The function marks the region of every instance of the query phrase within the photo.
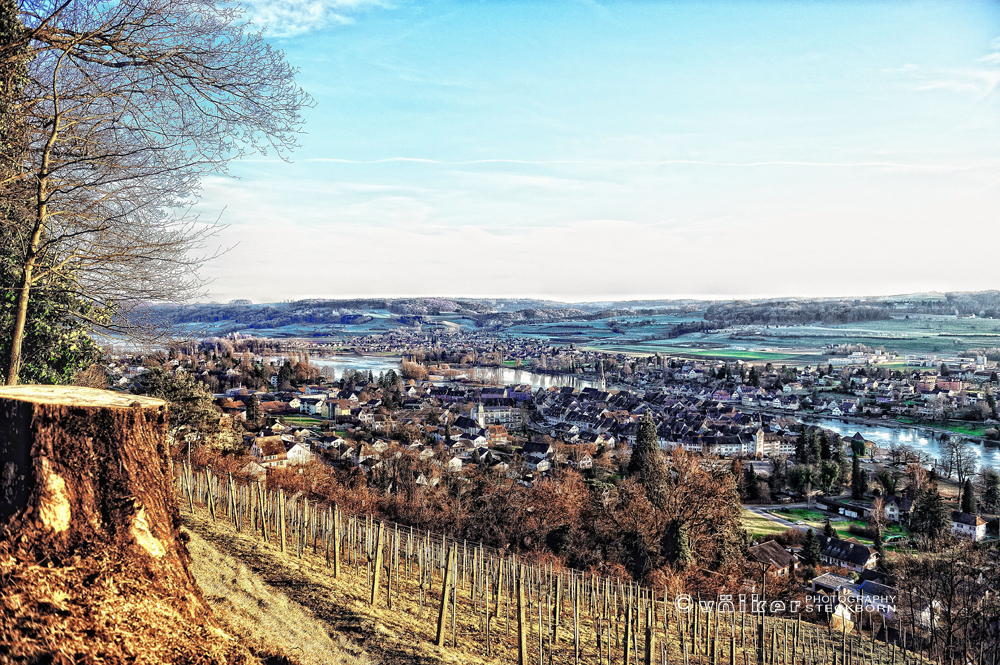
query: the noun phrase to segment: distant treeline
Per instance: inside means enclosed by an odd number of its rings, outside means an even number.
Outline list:
[[[892,302],[865,302],[842,300],[837,301],[821,300],[777,300],[760,302],[734,301],[714,304],[707,309],[705,315],[705,320],[720,326],[749,325],[799,325],[817,322],[832,323],[849,323],[889,319],[899,312]]]
[[[705,311],[705,320],[721,326],[746,325],[797,325],[818,322],[833,324],[882,320],[909,314],[936,314],[1000,318],[1000,290],[983,292],[947,293],[942,297],[912,297],[857,299],[798,299],[751,301],[742,300],[714,303]]]

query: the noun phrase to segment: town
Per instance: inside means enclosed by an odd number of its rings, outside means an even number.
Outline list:
[[[108,356],[106,370],[112,384],[148,395],[194,391],[209,408],[174,427],[175,454],[245,477],[302,488],[326,487],[346,505],[357,505],[359,488],[366,487],[367,507],[421,526],[443,526],[456,536],[481,535],[483,526],[461,503],[486,493],[485,485],[506,485],[529,498],[561,487],[581,502],[568,513],[580,516],[594,496],[621,495],[645,436],[675,464],[697,469],[703,483],[719,483],[718,494],[702,497],[716,521],[699,529],[695,515],[682,524],[687,536],[721,557],[728,546],[720,541],[742,532],[743,573],[726,576],[742,590],[790,600],[823,595],[831,622],[869,621],[873,607],[885,621],[901,621],[902,604],[907,602],[911,629],[931,633],[935,612],[946,612],[929,579],[908,568],[909,593],[901,593],[902,567],[889,564],[892,556],[950,538],[970,543],[996,541],[1000,496],[1000,475],[987,465],[977,469],[975,450],[997,444],[996,365],[981,357],[901,357],[879,350],[832,355],[825,366],[791,368],[755,363],[630,356],[530,343],[476,346],[477,339],[453,338],[427,349],[381,342],[361,348],[400,354],[399,370],[332,372],[313,363],[302,348],[279,355],[273,341],[240,336],[179,344],[157,354]],[[571,523],[568,515],[541,521],[537,515],[552,515],[538,506],[535,518],[517,526],[501,516],[490,545],[561,554],[569,566],[620,565],[637,579],[646,579],[657,565],[631,551],[597,557],[583,545],[569,546]],[[934,429],[935,455],[926,448],[836,432],[808,421],[888,424],[903,429],[905,419]],[[490,382],[512,357],[522,364],[587,384],[544,387]],[[947,433],[959,423],[982,426],[982,436]],[[671,552],[653,558],[663,564],[685,556],[702,561],[704,554]],[[688,582],[722,590],[726,586],[689,571]],[[445,516],[419,517],[415,505],[437,504]],[[691,501],[705,486],[685,489]],[[737,506],[727,505],[727,487]]]

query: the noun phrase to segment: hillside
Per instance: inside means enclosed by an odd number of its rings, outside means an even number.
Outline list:
[[[187,547],[192,557],[191,570],[209,605],[223,628],[238,638],[241,644],[262,655],[266,664],[277,664],[289,659],[301,665],[365,665],[372,662],[344,637],[330,632],[326,625],[306,609],[273,586],[269,586],[262,577],[237,560],[218,549],[197,533],[186,529],[183,533],[188,537]]]
[[[199,303],[183,305],[162,305],[151,308],[151,318],[181,335],[215,335],[240,332],[271,336],[327,336],[341,334],[367,334],[401,328],[421,327],[424,331],[433,329],[480,328],[503,330],[516,326],[566,322],[610,321],[624,317],[660,315],[683,316],[686,320],[703,321],[714,329],[735,326],[790,326],[823,323],[829,325],[882,321],[909,315],[939,315],[1000,318],[1000,291],[970,293],[916,294],[882,297],[840,298],[776,298],[707,301],[679,299],[582,302],[574,303],[532,299],[391,298],[372,299],[315,299],[257,304],[242,299],[228,303]]]

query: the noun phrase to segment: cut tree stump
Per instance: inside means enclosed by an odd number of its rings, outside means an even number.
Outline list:
[[[167,403],[161,400],[81,387],[26,385],[0,388],[0,541],[7,551],[24,558],[60,565],[82,556],[94,556],[119,563],[178,598],[190,612],[203,612],[206,606],[188,568],[188,554],[180,538],[180,517],[173,492],[166,441]]]

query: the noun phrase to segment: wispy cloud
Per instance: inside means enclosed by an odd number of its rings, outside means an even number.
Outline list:
[[[992,41],[990,53],[978,59],[979,65],[959,68],[923,68],[913,64],[906,64],[900,67],[884,68],[883,73],[906,75],[917,83],[917,89],[922,91],[935,90],[943,90],[972,95],[979,99],[985,98],[994,92],[1000,84],[1000,39]]]
[[[267,29],[268,34],[275,37],[284,38],[294,37],[335,25],[344,25],[353,23],[355,14],[372,7],[389,7],[389,4],[380,0],[248,0],[248,18],[256,25]]]
[[[934,76],[918,86],[918,90],[947,90],[962,93],[969,93],[979,98],[983,98],[991,94],[1000,83],[1000,69],[958,69],[935,72]]]

